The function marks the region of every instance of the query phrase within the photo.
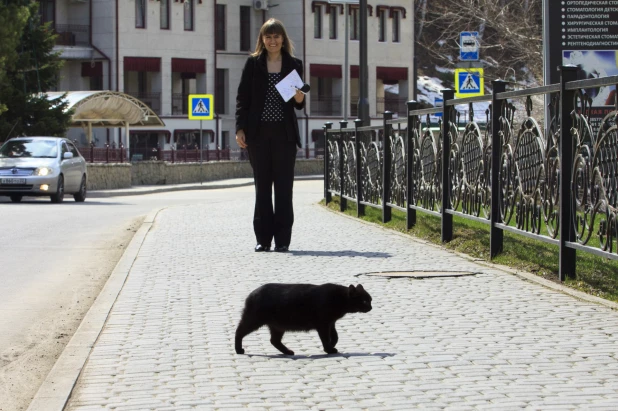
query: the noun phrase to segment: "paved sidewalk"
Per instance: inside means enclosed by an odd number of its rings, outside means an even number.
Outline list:
[[[335,409],[404,410],[415,409],[584,409],[618,410],[618,313],[607,307],[578,299],[393,232],[333,213],[315,204],[323,197],[320,181],[297,182],[295,190],[295,223],[291,253],[252,253],[251,201],[222,199],[219,207],[191,206],[169,208],[147,218],[102,293],[29,409],[46,411],[64,403],[80,370],[66,410],[145,410],[236,409],[243,408],[280,410]],[[283,357],[270,343],[267,328],[249,335],[243,341],[247,355],[235,355],[232,341],[244,299],[251,290],[266,282],[289,282],[362,284],[374,299],[371,313],[348,315],[338,322],[340,355],[324,355],[317,332],[285,334],[284,343],[298,355]],[[365,273],[414,270],[461,271],[476,273],[472,276],[423,279],[374,277]]]

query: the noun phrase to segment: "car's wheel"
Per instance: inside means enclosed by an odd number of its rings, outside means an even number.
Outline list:
[[[12,202],[17,203],[21,202],[23,196],[21,195],[11,195],[10,198]]]
[[[87,192],[87,186],[86,177],[85,174],[82,178],[79,190],[79,192],[75,193],[74,196],[73,196],[76,202],[84,202],[86,198]]]
[[[59,203],[63,201],[64,197],[64,179],[62,175],[60,175],[58,181],[57,189],[56,193],[50,196],[51,198],[51,202],[55,203]]]

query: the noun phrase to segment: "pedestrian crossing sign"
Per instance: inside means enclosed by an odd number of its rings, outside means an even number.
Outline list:
[[[189,114],[188,112],[189,119],[196,120],[212,120],[214,115],[214,99],[213,95],[209,94],[189,94],[188,100]]]
[[[484,77],[483,68],[463,68],[455,70],[455,83],[456,87],[455,96],[459,98],[471,97],[484,95]]]

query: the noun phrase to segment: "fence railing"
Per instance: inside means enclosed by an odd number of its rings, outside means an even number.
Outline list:
[[[55,24],[55,31],[58,36],[56,39],[56,44],[66,46],[90,46],[90,25],[61,24]]]
[[[249,161],[249,156],[247,150],[243,149],[209,149],[205,148],[200,152],[200,148],[184,146],[178,149],[163,150],[159,148],[129,148],[129,157],[131,162],[140,161],[166,161],[174,163],[190,162],[229,161]],[[88,147],[79,147],[79,151],[88,163],[114,163],[127,161],[127,149],[122,145],[118,148],[108,145],[104,147],[96,147],[92,145]],[[296,159],[316,159],[324,158],[324,148],[304,148],[297,151]]]
[[[125,93],[130,95],[140,100],[148,106],[157,114],[161,114],[161,92],[139,92],[125,91]]]
[[[406,212],[407,229],[416,224],[417,211],[440,217],[441,223],[441,240],[447,242],[453,239],[453,215],[483,223],[490,227],[490,254],[492,258],[503,251],[503,232],[507,231],[557,245],[559,249],[559,279],[576,278],[575,259],[577,249],[618,261],[618,97],[612,112],[604,117],[596,135],[590,126],[591,98],[584,90],[604,86],[616,86],[618,76],[578,81],[576,67],[562,67],[561,84],[507,92],[505,82],[493,81],[492,95],[455,100],[453,90],[443,90],[444,107],[423,109],[414,101],[407,102],[407,118],[392,119],[392,113],[386,112],[381,126],[363,126],[360,119],[351,128],[342,120],[336,129],[331,122],[325,124],[324,197],[329,203],[333,194],[340,196],[340,208],[345,211],[348,201],[355,201],[358,215],[363,215],[366,206],[381,209],[383,222],[390,221],[392,208]],[[547,97],[547,121],[536,121],[532,101],[534,96]],[[430,117],[438,113],[443,114],[437,128],[432,126]],[[525,114],[515,117],[516,107],[524,107]],[[480,116],[473,110],[482,104]],[[467,118],[461,119],[461,111],[465,111]]]
[[[342,116],[342,108],[341,104],[342,100],[341,96],[311,96],[310,109],[311,115],[316,116]]]
[[[186,115],[188,112],[188,100],[189,94],[177,93],[172,93],[172,115]]]

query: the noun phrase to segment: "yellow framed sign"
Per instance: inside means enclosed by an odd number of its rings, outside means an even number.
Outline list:
[[[483,68],[461,68],[455,70],[455,97],[460,98],[471,97],[484,95],[484,72]]]
[[[214,117],[214,96],[211,94],[190,94],[188,98],[188,103],[189,111],[188,115],[189,119],[194,120],[212,120]]]

